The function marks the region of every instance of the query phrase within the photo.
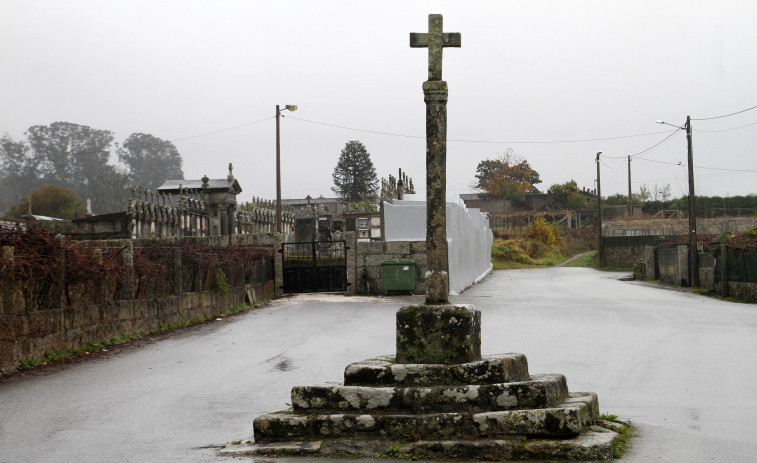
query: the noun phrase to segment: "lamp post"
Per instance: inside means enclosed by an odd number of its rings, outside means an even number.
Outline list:
[[[279,105],[276,105],[276,191],[276,232],[282,233],[282,217],[281,194],[281,177],[280,154],[280,117],[281,111]],[[297,111],[297,105],[285,105],[285,110],[293,111]]]
[[[692,129],[690,116],[687,116],[686,122],[683,127],[658,120],[657,123],[671,126],[686,131],[687,141],[688,169],[689,193],[688,198],[689,220],[689,239],[691,262],[689,280],[692,287],[699,286],[699,269],[696,225],[695,193],[694,182],[693,159]]]

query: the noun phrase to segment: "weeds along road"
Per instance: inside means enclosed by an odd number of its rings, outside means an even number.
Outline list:
[[[417,296],[382,298],[303,295],[273,302],[270,306],[181,331],[89,361],[0,382],[0,462],[191,462],[230,461],[206,446],[251,438],[254,416],[287,407],[291,386],[340,382],[347,363],[394,352],[394,312],[403,305],[424,300]],[[757,382],[757,306],[726,302],[642,283],[618,280],[626,274],[601,272],[582,267],[499,271],[452,301],[475,304],[482,312],[482,353],[522,352],[528,356],[531,373],[565,373],[570,390],[598,392],[602,412],[632,419],[640,435],[622,461],[647,462],[754,461],[757,450],[754,386]]]

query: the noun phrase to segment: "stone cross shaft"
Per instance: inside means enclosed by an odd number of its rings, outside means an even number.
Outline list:
[[[446,105],[448,97],[447,83],[442,80],[442,47],[461,47],[461,37],[460,33],[443,33],[443,24],[442,15],[433,14],[429,16],[429,33],[410,33],[410,47],[429,47],[428,80],[423,83],[424,99],[426,103],[426,134],[427,144],[426,155],[427,173],[426,177],[427,189],[427,270],[425,278],[426,294],[426,303],[431,304],[447,303],[449,290],[448,271],[448,253],[446,229],[446,138],[447,120]]]

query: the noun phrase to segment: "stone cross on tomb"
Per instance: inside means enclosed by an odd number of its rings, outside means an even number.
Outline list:
[[[425,281],[426,289],[426,303],[432,304],[447,303],[449,290],[448,273],[448,255],[446,229],[446,132],[447,124],[446,105],[448,97],[447,83],[442,80],[442,51],[444,47],[461,47],[461,33],[443,33],[443,15],[431,14],[429,18],[429,33],[410,33],[410,46],[415,48],[428,47],[428,80],[423,83],[424,99],[426,103],[426,133],[427,145],[426,154],[427,176],[427,232],[426,236],[427,256],[427,269]]]

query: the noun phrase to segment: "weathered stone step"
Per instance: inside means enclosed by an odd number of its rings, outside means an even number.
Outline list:
[[[346,367],[344,377],[344,384],[348,386],[414,386],[471,385],[492,384],[512,382],[520,382],[529,380],[527,360],[525,355],[516,353],[483,356],[481,360],[467,363],[449,365],[443,364],[408,364],[394,363],[393,357],[381,357],[351,364]]]
[[[595,422],[598,412],[598,397],[592,393],[571,393],[567,398],[552,408],[498,411],[479,413],[441,413],[421,414],[395,413],[298,414],[291,412],[262,415],[254,420],[255,441],[261,443],[288,440],[323,438],[358,437],[383,437],[400,440],[415,439],[442,439],[446,438],[467,439],[520,435],[527,436],[567,437],[576,435]]]
[[[333,412],[340,413],[362,411],[368,412],[379,411],[404,411],[414,413],[447,412],[477,412],[518,409],[551,407],[568,396],[568,391],[564,375],[533,375],[530,381],[492,384],[460,386],[406,387],[327,386],[297,386],[292,389],[291,397],[295,412],[304,413],[314,413]]]
[[[344,438],[340,439],[317,439],[305,441],[292,441],[263,444],[228,446],[220,451],[220,455],[237,456],[276,456],[366,457],[377,456],[438,460],[456,459],[485,461],[536,460],[559,460],[608,461],[612,459],[612,447],[617,438],[617,433],[597,427],[593,427],[586,432],[571,438],[552,439],[548,438],[521,438],[425,440],[398,443],[390,439],[381,438],[373,439]]]

